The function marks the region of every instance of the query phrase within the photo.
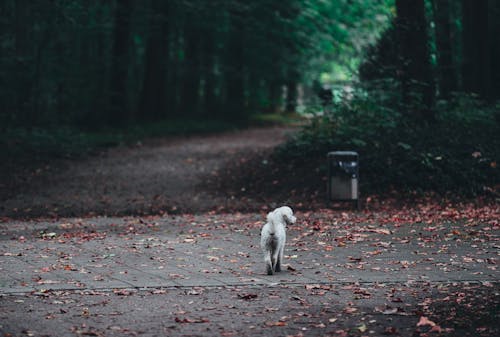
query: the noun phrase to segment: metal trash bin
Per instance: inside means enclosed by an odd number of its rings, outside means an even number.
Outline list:
[[[332,201],[354,201],[358,210],[360,206],[359,201],[358,178],[359,180],[359,158],[357,152],[349,151],[335,151],[327,153],[328,163],[328,199]]]

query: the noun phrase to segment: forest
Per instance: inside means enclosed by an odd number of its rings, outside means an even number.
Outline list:
[[[252,337],[256,336],[323,337],[402,336],[425,337],[500,336],[500,281],[499,272],[500,207],[500,0],[0,0],[0,336],[163,336]],[[328,161],[334,151],[349,159]]]
[[[368,187],[375,189],[386,183],[374,177],[390,176],[394,185],[411,188],[443,188],[462,187],[468,192],[495,191],[500,179],[496,165],[499,153],[500,93],[500,2],[493,0],[394,0],[257,0],[253,1],[233,0],[104,0],[41,0],[29,1],[3,0],[0,5],[0,113],[1,143],[4,155],[15,156],[34,149],[47,151],[47,143],[56,148],[62,143],[66,146],[84,132],[106,132],[150,125],[181,127],[179,121],[218,121],[234,125],[245,125],[257,114],[291,114],[313,116],[301,134],[275,154],[297,161],[306,157],[319,164],[331,148],[349,148],[359,151],[369,163],[365,173],[375,185]],[[318,98],[324,90],[328,91],[327,100]],[[422,186],[422,176],[428,182]]]
[[[240,119],[255,111],[295,110],[298,84],[325,67],[332,57],[348,59],[354,44],[367,44],[364,40],[373,39],[377,24],[383,24],[390,9],[383,2],[371,1],[353,4],[349,1],[291,1],[279,2],[268,0],[251,1],[200,0],[158,1],[4,1],[2,7],[2,56],[1,70],[3,81],[1,85],[2,124],[17,125],[72,124],[94,127],[158,120],[175,117]]]

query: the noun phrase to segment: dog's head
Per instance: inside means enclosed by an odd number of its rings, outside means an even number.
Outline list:
[[[286,224],[287,225],[292,224],[296,222],[296,218],[293,214],[293,212],[291,208],[287,206],[283,206],[276,209],[268,214],[267,217],[268,222],[274,222],[274,221]]]

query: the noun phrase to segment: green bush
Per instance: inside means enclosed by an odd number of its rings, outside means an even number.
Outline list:
[[[303,165],[305,158],[316,163],[322,173],[326,175],[326,152],[338,150],[354,150],[360,153],[360,182],[365,193],[387,191],[393,189],[402,190],[447,192],[474,195],[485,190],[493,190],[499,183],[499,171],[496,167],[500,152],[499,124],[495,119],[495,107],[484,105],[473,97],[460,95],[447,102],[438,102],[436,109],[436,119],[431,122],[420,122],[402,115],[384,104],[384,96],[358,91],[349,99],[334,105],[331,113],[316,117],[296,137],[279,149],[276,155],[280,158],[293,162],[297,165]]]

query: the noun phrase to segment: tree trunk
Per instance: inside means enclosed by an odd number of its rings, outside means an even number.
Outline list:
[[[423,119],[425,121],[431,121],[434,117],[433,106],[434,108],[435,91],[430,60],[426,22],[424,0],[396,0],[396,6],[397,14],[396,23],[398,39],[400,62],[400,81],[403,103],[408,113],[415,118]]]
[[[181,31],[174,18],[177,16],[177,9],[173,7],[170,18],[169,27],[169,33],[170,37],[169,46],[169,53],[167,69],[168,69],[167,78],[167,109],[175,115],[179,115],[180,97],[181,94],[180,83],[182,83],[182,73],[180,69],[182,65],[179,55],[179,50],[181,50],[182,46],[180,42]]]
[[[286,108],[286,112],[290,113],[294,113],[296,111],[297,101],[297,83],[293,81],[289,81],[287,84],[287,91]]]
[[[450,0],[433,0],[435,23],[435,30],[437,53],[439,90],[440,96],[446,99],[449,98],[451,92],[457,90],[457,78],[454,66],[451,35],[450,16]]]
[[[202,56],[204,88],[203,89],[203,101],[201,105],[201,114],[204,116],[212,115],[216,111],[217,107],[216,98],[216,86],[217,88],[216,78],[214,70],[215,66],[215,54],[214,45],[215,41],[212,33],[207,33],[205,37],[202,42],[203,44],[203,52]]]
[[[269,109],[271,113],[276,113],[281,111],[282,109],[282,97],[283,93],[282,86],[280,82],[276,80],[271,80],[268,86],[269,88]]]
[[[128,52],[130,33],[130,21],[132,9],[131,0],[117,0],[114,14],[115,18],[113,36],[112,59],[109,92],[109,105],[108,122],[110,125],[115,124],[123,124],[128,121],[129,117],[128,112],[127,80],[128,64],[129,57]]]
[[[228,58],[226,62],[225,76],[226,80],[226,101],[225,116],[234,119],[239,119],[245,114],[244,95],[244,56],[243,51],[244,45],[243,41],[244,37],[244,32],[243,15],[238,9],[233,9],[230,13],[230,25],[228,53]]]
[[[180,113],[186,116],[196,116],[198,112],[200,76],[199,47],[199,43],[200,37],[198,31],[189,20],[185,23],[184,36],[184,61],[182,65],[182,86],[180,108]]]
[[[16,80],[14,84],[16,88],[15,92],[16,100],[15,105],[16,115],[20,117],[20,122],[30,125],[33,121],[32,116],[33,112],[32,89],[30,75],[32,62],[33,56],[30,52],[29,30],[32,23],[29,17],[30,11],[30,2],[15,1],[15,25],[14,29],[15,37],[15,56]]]
[[[491,100],[500,100],[500,42],[497,40],[500,39],[500,1],[496,0],[489,0],[490,7],[489,14],[490,12],[489,22],[491,23],[490,30],[490,36],[492,37],[490,42],[491,52],[492,69],[491,74],[492,74],[491,93]],[[496,113],[500,116],[500,110]]]
[[[484,1],[462,0],[463,26],[463,88],[465,91],[475,93],[485,98],[489,96],[491,87],[491,62],[488,19],[488,1]]]
[[[152,12],[150,20],[150,33],[147,41],[147,45],[145,55],[145,65],[143,85],[138,110],[140,119],[148,121],[156,121],[167,116],[168,112],[166,106],[166,94],[167,90],[166,85],[167,74],[168,50],[169,45],[168,40],[168,11],[166,6],[168,5],[159,0],[152,0]]]

